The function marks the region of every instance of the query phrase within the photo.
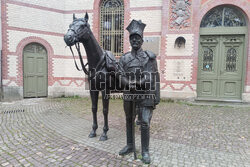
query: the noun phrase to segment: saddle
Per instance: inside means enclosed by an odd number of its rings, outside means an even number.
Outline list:
[[[102,71],[102,69],[106,68],[107,72],[117,72],[118,70],[118,64],[116,60],[114,54],[113,56],[112,52],[103,50],[103,54],[101,58],[97,64],[96,69],[95,67],[95,71],[92,71],[91,69],[90,78],[91,79],[92,79],[97,75],[95,74],[99,72]]]

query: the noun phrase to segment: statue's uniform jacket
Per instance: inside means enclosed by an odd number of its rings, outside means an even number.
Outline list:
[[[155,95],[155,97],[151,96],[142,96],[142,99],[137,99],[136,102],[141,106],[155,107],[159,102],[160,100],[160,82],[158,70],[157,66],[156,55],[153,53],[149,51],[144,51],[140,48],[134,56],[131,52],[129,52],[125,53],[120,59],[119,63],[120,65],[123,69],[126,74],[126,78],[129,80],[130,79],[134,80],[133,76],[129,75],[130,72],[135,73],[135,76],[139,78],[146,78],[145,82],[149,83],[150,81],[151,85],[151,86],[145,88],[145,89],[141,90],[137,90],[133,93],[129,91],[124,91],[124,101],[134,101],[133,97],[129,98],[129,94],[150,95]],[[141,73],[138,73],[138,69],[140,69]],[[153,73],[152,77],[148,76]]]

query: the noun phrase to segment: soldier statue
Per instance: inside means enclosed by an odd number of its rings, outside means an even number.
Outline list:
[[[119,61],[119,65],[123,70],[123,74],[121,78],[122,84],[127,88],[124,92],[123,99],[124,105],[123,103],[126,119],[126,128],[127,144],[121,151],[120,149],[119,155],[125,155],[135,151],[134,132],[133,128],[135,119],[135,114],[138,114],[139,123],[140,125],[141,135],[142,161],[148,165],[151,161],[149,151],[150,127],[150,123],[155,106],[160,102],[160,85],[159,87],[160,80],[157,66],[156,55],[149,51],[143,51],[142,47],[143,41],[143,32],[146,25],[140,21],[133,20],[126,29],[128,30],[130,35],[129,38],[132,51],[124,54]]]

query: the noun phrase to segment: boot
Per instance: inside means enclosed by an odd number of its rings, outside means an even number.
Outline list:
[[[133,152],[133,145],[127,144],[129,145],[126,145],[121,151],[120,149],[119,155],[123,156],[128,154],[132,152]]]
[[[140,108],[138,106],[136,109],[138,117],[137,118],[136,125],[141,125],[141,115]]]
[[[146,164],[150,164],[151,161],[149,153],[149,141],[150,137],[149,132],[149,128],[147,127],[141,127],[141,139],[142,155],[142,162]]]
[[[127,140],[127,144],[121,151],[120,149],[119,155],[126,155],[132,152],[133,152],[133,142],[132,127],[132,120],[127,120],[126,118],[126,126]]]

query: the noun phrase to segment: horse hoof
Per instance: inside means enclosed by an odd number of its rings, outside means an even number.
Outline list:
[[[99,140],[100,141],[106,141],[108,139],[107,136],[101,136]]]
[[[96,133],[90,133],[89,135],[89,139],[90,138],[96,137]]]

